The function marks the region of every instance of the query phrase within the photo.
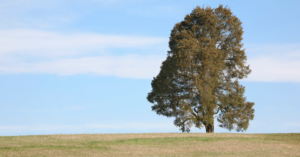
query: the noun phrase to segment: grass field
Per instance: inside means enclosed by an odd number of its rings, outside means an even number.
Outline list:
[[[300,133],[294,134],[229,134],[217,133],[213,134],[197,133],[151,133],[149,134],[88,134],[66,135],[49,135],[27,136],[0,136],[0,156],[66,156],[300,156]]]

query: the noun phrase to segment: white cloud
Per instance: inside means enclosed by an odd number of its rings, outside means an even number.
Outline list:
[[[300,57],[300,45],[297,43],[291,43],[289,44],[245,44],[246,52],[248,56],[252,57],[264,55],[272,56],[289,57],[294,56],[292,55],[298,54],[298,57]]]
[[[129,55],[124,56],[110,56],[90,57],[86,57],[74,59],[64,59],[51,61],[47,62],[29,63],[15,63],[10,65],[0,66],[0,72],[3,74],[29,73],[55,74],[60,75],[73,75],[80,74],[103,75],[114,76],[126,78],[152,78],[158,74],[160,68],[159,68],[164,58],[159,56],[151,56]]]
[[[40,56],[72,56],[80,54],[86,54],[90,53],[90,50],[97,50],[100,54],[104,49],[113,48],[142,48],[152,46],[159,46],[166,45],[168,41],[168,38],[150,37],[126,36],[109,35],[93,34],[84,33],[66,34],[61,34],[53,32],[43,31],[29,30],[16,29],[12,30],[0,30],[0,55],[6,55],[12,56],[16,54],[19,55]]]
[[[300,127],[300,122],[288,122],[290,123],[286,123],[285,126],[288,127]]]
[[[245,53],[250,54],[248,61],[249,65],[253,72],[248,76],[250,77],[244,80],[248,81],[271,82],[300,82],[300,48],[299,44],[290,44],[282,45],[278,44],[278,45],[253,46]]]
[[[52,1],[46,0],[41,1],[39,0],[0,0],[0,28],[51,28],[61,26],[70,22],[78,18],[78,14],[66,7],[63,8],[62,6],[71,6],[65,4],[61,1],[55,0],[50,0]]]
[[[249,59],[250,67],[253,71],[246,80],[249,81],[271,82],[300,82],[300,59],[293,59],[291,58],[289,59],[277,57],[255,57],[257,58],[253,58]]]
[[[17,29],[15,30],[4,30],[0,31],[0,74],[34,73],[65,75],[87,74],[96,75],[105,75],[129,78],[151,78],[158,74],[161,63],[165,58],[165,56],[151,55],[142,55],[144,51],[149,51],[149,49],[166,52],[165,46],[169,40],[165,38],[153,37],[123,36],[80,33],[70,34],[62,34],[53,32],[30,30],[25,30]],[[107,52],[114,48],[118,48],[122,49],[124,54],[120,56],[111,55]],[[133,48],[139,50],[141,55],[126,54],[127,50]]]
[[[11,0],[0,0],[0,28],[20,28],[43,29],[54,28],[58,29],[63,27],[67,29],[75,25],[84,21],[83,19],[90,18],[91,14],[103,15],[103,11],[115,12],[116,10],[122,12],[122,14],[131,14],[142,16],[160,16],[173,15],[174,13],[178,13],[178,7],[167,6],[155,5],[159,7],[152,7],[152,2],[133,0],[87,0],[83,1],[77,0]],[[146,9],[139,9],[144,6],[147,6]],[[118,16],[114,18],[120,18]],[[101,15],[99,18],[102,19]]]
[[[165,58],[168,40],[167,38],[151,37],[126,36],[108,35],[85,33],[64,34],[55,32],[20,29],[13,29],[9,30],[0,30],[0,74],[32,73],[35,74],[40,73],[45,74],[68,75],[84,74],[95,75],[104,75],[128,78],[143,78],[150,79],[158,74],[161,63]],[[253,72],[249,76],[245,81],[274,82],[300,82],[300,48],[299,44],[295,44],[279,45],[250,45],[246,52],[249,57],[248,62]],[[119,48],[126,52],[122,55],[111,55],[109,52],[114,48]],[[165,55],[156,55],[142,54],[148,49],[152,49],[163,53]],[[136,54],[130,54],[127,50],[132,48],[137,49]]]

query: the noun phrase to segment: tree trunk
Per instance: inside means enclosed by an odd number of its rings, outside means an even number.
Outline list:
[[[206,126],[206,133],[214,133],[214,123],[212,124],[210,124]]]

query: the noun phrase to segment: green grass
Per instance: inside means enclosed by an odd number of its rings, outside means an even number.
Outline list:
[[[300,156],[300,134],[224,134],[182,133],[168,133],[166,134],[91,134],[69,135],[49,135],[27,136],[0,136],[0,156]]]

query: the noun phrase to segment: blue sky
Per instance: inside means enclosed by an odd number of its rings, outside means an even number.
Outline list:
[[[181,132],[173,124],[174,119],[158,115],[151,111],[151,105],[146,99],[147,93],[151,91],[151,79],[158,74],[161,62],[167,57],[169,35],[174,25],[179,22],[197,6],[210,6],[214,8],[221,4],[229,6],[234,14],[243,22],[244,34],[244,45],[252,73],[248,78],[240,81],[246,88],[245,95],[249,101],[255,102],[255,117],[246,133],[281,133],[300,132],[300,99],[300,54],[299,9],[300,1],[267,1],[213,1],[189,0],[183,1],[165,0],[167,1],[149,0],[142,1],[134,0],[88,0],[84,1],[74,0],[0,0],[0,116],[0,135],[68,134],[95,133],[138,133],[161,132]],[[224,129],[216,127],[215,132],[229,132]],[[205,132],[196,128],[192,128],[191,132]]]

